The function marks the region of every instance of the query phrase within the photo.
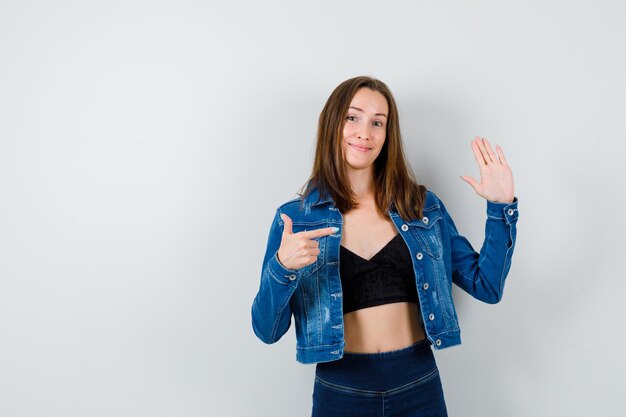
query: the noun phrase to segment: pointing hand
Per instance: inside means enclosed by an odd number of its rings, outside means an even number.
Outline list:
[[[277,256],[280,263],[287,269],[296,270],[315,262],[320,252],[319,247],[319,242],[313,239],[338,232],[338,228],[332,227],[303,231],[296,233],[292,233],[292,220],[285,214],[281,212],[281,217],[284,222],[284,228],[280,245]]]

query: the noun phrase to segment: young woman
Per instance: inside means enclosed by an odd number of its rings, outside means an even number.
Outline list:
[[[461,177],[486,201],[486,236],[479,254],[458,231],[443,203],[436,194],[416,182],[405,161],[395,101],[388,87],[379,80],[362,76],[343,81],[332,93],[320,115],[316,151],[312,173],[299,196],[278,206],[271,226],[262,267],[260,287],[251,308],[253,332],[265,343],[275,343],[289,329],[293,315],[296,335],[296,359],[302,363],[316,363],[312,416],[447,416],[446,405],[433,350],[461,344],[460,330],[452,296],[452,282],[477,299],[489,303],[500,301],[515,245],[518,212],[511,170],[499,145],[494,152],[487,139],[476,137],[470,144],[480,170],[480,182],[468,176]]]

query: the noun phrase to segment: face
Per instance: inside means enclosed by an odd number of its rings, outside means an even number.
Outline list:
[[[386,99],[380,92],[371,90],[367,88],[360,88],[352,99],[346,115],[343,130],[342,151],[349,169],[373,169],[373,163],[380,153],[385,141],[388,115],[388,104]]]

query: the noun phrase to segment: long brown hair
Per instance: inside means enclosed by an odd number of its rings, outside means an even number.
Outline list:
[[[378,211],[383,216],[389,218],[386,211],[393,203],[397,211],[404,220],[422,218],[422,211],[426,196],[426,187],[417,183],[405,160],[401,136],[397,106],[390,90],[386,84],[379,80],[366,76],[359,76],[347,80],[338,85],[328,99],[319,117],[316,150],[312,172],[299,194],[303,201],[315,185],[318,189],[321,197],[329,193],[340,212],[344,213],[359,206],[351,188],[342,151],[343,127],[349,106],[358,89],[366,88],[379,92],[386,98],[389,109],[385,142],[374,164],[375,198]]]

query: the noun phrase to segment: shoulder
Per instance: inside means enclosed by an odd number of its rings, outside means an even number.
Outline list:
[[[424,206],[424,210],[430,210],[439,208],[443,204],[439,198],[436,193],[431,190],[427,190],[426,193],[426,198]]]
[[[277,210],[282,212],[286,211],[290,211],[294,209],[295,208],[299,208],[301,204],[301,200],[302,201],[300,197],[295,197],[280,204],[277,208]]]
[[[285,214],[289,216],[292,220],[297,222],[304,213],[304,209],[302,205],[302,198],[298,196],[286,201],[285,201],[277,206],[276,211],[277,218],[281,226],[283,222],[279,214]]]

